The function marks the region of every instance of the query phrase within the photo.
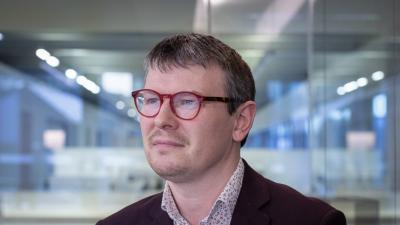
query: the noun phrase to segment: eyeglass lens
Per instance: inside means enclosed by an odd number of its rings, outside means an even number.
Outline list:
[[[194,118],[197,114],[199,110],[200,104],[200,99],[195,95],[189,92],[182,92],[171,96],[170,103],[171,108],[172,106],[172,111],[179,117],[183,119],[190,119]],[[143,115],[148,117],[152,117],[157,115],[160,109],[162,100],[162,96],[155,92],[150,90],[141,90],[136,96],[135,101],[138,111]]]

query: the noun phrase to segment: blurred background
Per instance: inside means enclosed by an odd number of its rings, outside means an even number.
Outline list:
[[[400,224],[400,164],[400,83],[400,0],[205,0],[118,0],[114,1],[96,0],[79,1],[75,0],[0,0],[0,225],[65,224],[93,224],[99,219],[147,195],[160,191],[164,182],[152,172],[144,158],[137,114],[133,107],[130,92],[143,86],[143,58],[152,46],[164,37],[180,32],[200,32],[214,35],[236,49],[251,67],[256,81],[258,110],[255,123],[243,152],[243,157],[266,177],[292,186],[307,195],[319,197],[329,202],[344,212],[350,224],[367,225],[378,224],[393,225]]]

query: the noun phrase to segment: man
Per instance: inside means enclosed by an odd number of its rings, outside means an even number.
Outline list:
[[[177,35],[164,39],[153,48],[146,58],[145,65],[146,72],[145,87],[132,93],[136,107],[140,115],[140,121],[146,158],[154,171],[167,181],[163,192],[146,198],[127,207],[103,220],[99,221],[97,225],[160,224],[198,225],[231,224],[244,225],[248,224],[271,225],[346,225],[344,214],[321,201],[306,197],[287,186],[275,183],[264,178],[252,169],[240,156],[240,149],[244,144],[254,119],[256,110],[254,81],[250,69],[235,50],[211,36],[190,33]]]

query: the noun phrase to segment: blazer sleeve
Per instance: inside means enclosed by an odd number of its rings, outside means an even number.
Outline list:
[[[335,209],[332,209],[323,217],[320,224],[318,225],[347,225],[345,216],[342,212]]]

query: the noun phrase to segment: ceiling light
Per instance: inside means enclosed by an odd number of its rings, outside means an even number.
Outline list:
[[[342,86],[341,86],[337,88],[337,93],[338,95],[342,95],[346,94],[345,88]]]
[[[44,49],[37,49],[35,53],[37,57],[38,57],[43,60],[46,60],[51,56],[49,52]]]
[[[67,69],[65,72],[66,77],[70,79],[74,79],[76,78],[78,74],[77,73],[74,69]]]
[[[59,66],[60,62],[56,57],[52,56],[50,56],[50,57],[46,59],[46,61],[50,66],[55,67]]]
[[[373,73],[371,77],[373,79],[371,80],[377,81],[382,80],[385,76],[385,74],[381,71],[377,71]]]
[[[84,84],[84,87],[94,94],[98,94],[100,92],[100,88],[92,81],[88,79],[87,79]]]
[[[76,81],[78,84],[83,86],[83,85],[87,79],[85,76],[81,75],[79,75],[76,80]]]
[[[120,101],[117,101],[115,105],[117,109],[121,110],[125,108],[125,103],[123,101],[119,100]]]
[[[4,36],[1,32],[0,34],[0,40],[1,42],[4,38]]]
[[[136,110],[132,108],[127,111],[127,115],[132,118],[136,116]]]
[[[82,86],[89,91],[94,94],[99,94],[101,89],[100,88],[97,84],[92,81],[88,79],[84,76],[83,75],[79,75],[76,79],[76,82],[80,85]]]
[[[91,92],[94,94],[99,94],[101,90],[99,86],[96,85]]]
[[[360,77],[362,78],[357,79],[357,82],[356,80],[358,87],[363,87],[367,85],[368,83],[368,79],[364,77]]]
[[[344,85],[344,90],[348,93],[353,91],[359,88],[358,87],[358,86],[356,81],[352,81],[347,83]]]

